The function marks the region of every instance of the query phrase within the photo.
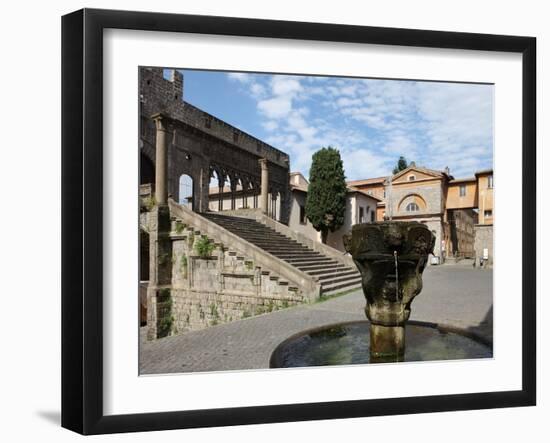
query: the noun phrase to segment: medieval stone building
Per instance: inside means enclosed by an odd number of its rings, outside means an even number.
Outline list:
[[[360,276],[350,258],[289,228],[288,224],[290,212],[289,158],[287,154],[255,138],[183,100],[184,88],[182,74],[172,69],[167,79],[162,68],[141,68],[139,81],[140,119],[139,138],[140,160],[140,274],[141,324],[147,326],[147,336],[150,340],[165,336],[236,320],[315,300],[321,296],[360,287]],[[211,181],[217,185],[218,192],[211,193]]]
[[[265,191],[280,201],[280,218],[283,223],[288,221],[290,207],[289,180],[289,158],[287,154],[238,129],[183,100],[183,75],[178,70],[170,70],[170,78],[164,78],[163,68],[140,68],[140,184],[155,183],[155,149],[156,131],[155,124],[151,117],[155,114],[162,114],[169,138],[168,143],[170,152],[167,158],[167,192],[176,201],[180,201],[180,179],[185,176],[190,178],[192,192],[191,209],[197,212],[207,212],[209,205],[209,191],[211,179],[215,178],[220,189],[227,187],[232,198],[231,207],[236,208],[236,192],[239,187],[241,197],[246,201],[252,201],[253,206],[258,207],[261,190],[261,169],[260,160],[264,161],[269,173]]]

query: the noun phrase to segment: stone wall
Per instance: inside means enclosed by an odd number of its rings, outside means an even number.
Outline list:
[[[164,207],[153,207],[143,219],[150,224],[141,228],[148,234],[150,240],[149,247],[150,278],[147,284],[147,300],[146,304],[147,336],[150,340],[233,321],[316,300],[320,295],[320,285],[317,280],[280,259],[271,255],[190,209],[169,200],[169,205]]]
[[[424,219],[419,219],[416,221],[420,221],[425,224],[432,232],[436,238],[433,254],[434,256],[439,257],[440,264],[444,263],[445,257],[444,252],[442,248],[442,240],[444,237],[444,227],[442,222],[440,218],[433,218],[428,220]],[[431,259],[428,263],[431,264]]]
[[[230,249],[179,221],[173,221],[173,228],[170,237],[172,241],[172,282],[170,292],[171,302],[170,311],[171,321],[170,334],[177,334],[190,330],[195,330],[289,307],[307,301],[302,290],[269,271],[264,270],[245,254]],[[207,241],[211,243],[212,250],[209,256],[200,256],[197,251],[197,243]]]
[[[443,193],[441,183],[440,181],[423,185],[412,188],[408,186],[393,185],[391,191],[391,197],[392,213],[393,217],[406,216],[411,215],[411,213],[405,211],[405,205],[399,205],[408,195],[419,195],[426,204],[426,208],[417,215],[428,214],[443,213]],[[389,189],[386,189],[386,196],[390,195]],[[386,214],[389,215],[389,209],[386,207]]]
[[[300,190],[292,190],[291,204],[291,208],[288,226],[294,231],[307,237],[314,241],[321,241],[319,232],[314,229],[310,221],[306,217],[304,225],[300,222],[300,207],[305,208],[307,193]]]
[[[475,213],[470,209],[454,209],[448,211],[448,218],[450,226],[450,241],[448,253],[454,256],[459,257],[470,258],[474,256],[474,246],[475,236],[474,229]]]
[[[489,257],[488,264],[491,265],[493,264],[493,225],[476,225],[474,229],[475,231],[475,239],[474,246],[476,259],[479,260],[479,258],[483,256],[484,249],[487,249]]]

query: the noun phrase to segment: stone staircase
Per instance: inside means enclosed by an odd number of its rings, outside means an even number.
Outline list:
[[[326,296],[361,287],[361,280],[359,272],[354,268],[347,266],[337,259],[313,250],[294,240],[255,220],[242,217],[230,216],[213,212],[201,213],[201,215],[247,241],[266,251],[270,254],[290,264],[294,267],[306,273],[318,281],[321,286],[321,295]]]

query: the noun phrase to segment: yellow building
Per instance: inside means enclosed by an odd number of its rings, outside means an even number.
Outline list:
[[[476,171],[477,191],[477,205],[479,212],[478,224],[483,225],[492,225],[494,220],[494,206],[493,192],[494,188],[493,179],[493,170]]]
[[[436,237],[436,245],[433,253],[441,263],[450,257],[484,258],[492,263],[492,227],[494,219],[493,206],[493,170],[477,171],[474,177],[455,179],[448,170],[440,171],[417,166],[412,162],[409,167],[392,176],[350,181],[349,185],[381,199],[377,207],[377,222],[386,219],[419,221],[429,226]]]

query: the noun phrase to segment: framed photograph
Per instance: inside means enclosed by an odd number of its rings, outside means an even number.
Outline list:
[[[83,434],[94,434],[522,406],[536,404],[536,169],[535,38],[236,18],[84,9],[64,16],[62,23],[62,426]]]

